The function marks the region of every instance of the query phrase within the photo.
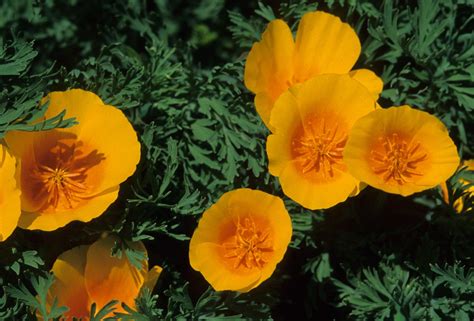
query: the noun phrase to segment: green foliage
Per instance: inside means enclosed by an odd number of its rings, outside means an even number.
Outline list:
[[[396,264],[381,263],[377,270],[364,268],[360,274],[349,278],[349,284],[344,284],[336,280],[335,284],[339,290],[341,301],[340,306],[351,306],[351,314],[357,320],[365,320],[369,318],[375,320],[467,320],[474,314],[474,306],[471,301],[474,290],[474,268],[467,269],[457,263],[453,265],[442,268],[437,265],[432,265],[430,273],[418,275],[417,270],[413,271]]]
[[[44,120],[47,103],[41,104],[41,98],[50,91],[78,87],[95,92],[107,103],[118,107],[128,116],[137,132],[142,146],[142,158],[133,177],[122,185],[119,199],[103,216],[87,224],[74,223],[52,233],[19,230],[0,246],[0,314],[0,320],[34,320],[37,309],[46,318],[57,318],[65,309],[45,306],[45,296],[53,279],[47,272],[59,254],[79,244],[90,244],[104,232],[117,234],[121,239],[112,255],[125,255],[138,267],[144,254],[127,247],[129,241],[145,241],[151,266],[159,264],[164,271],[154,292],[143,291],[133,307],[123,306],[125,312],[118,313],[119,302],[113,301],[105,307],[91,306],[91,320],[100,320],[111,312],[121,320],[265,320],[273,319],[376,320],[468,320],[473,318],[473,197],[467,192],[470,186],[459,182],[460,178],[472,182],[472,172],[461,170],[447,182],[449,202],[445,203],[439,190],[433,190],[408,198],[392,196],[368,188],[355,198],[326,211],[309,211],[285,198],[285,203],[292,217],[293,239],[286,255],[271,278],[249,293],[214,292],[199,273],[189,268],[188,241],[203,211],[226,191],[241,187],[257,188],[284,197],[277,181],[268,174],[265,146],[267,131],[254,110],[253,97],[243,86],[243,69],[246,53],[272,18],[283,18],[294,32],[303,13],[319,9],[336,14],[357,29],[363,48],[357,67],[371,68],[384,79],[382,106],[408,104],[437,115],[446,123],[464,158],[472,158],[473,57],[471,1],[327,0],[318,2],[303,0],[248,2],[213,0],[96,1],[90,4],[75,0],[20,1],[6,0],[0,4],[0,139],[10,130],[44,130],[75,125],[73,119],[64,119],[64,113]],[[463,213],[455,213],[455,201],[464,196]]]
[[[33,291],[32,293],[24,284],[20,284],[18,287],[8,286],[5,289],[7,294],[12,298],[18,300],[32,310],[27,312],[31,313],[37,313],[44,321],[52,320],[61,316],[69,308],[65,307],[59,307],[56,298],[49,305],[47,301],[48,291],[54,281],[54,275],[48,274],[45,276],[32,276],[30,280]]]
[[[11,40],[6,42],[0,33],[0,85],[2,89],[0,91],[0,138],[2,138],[7,131],[12,130],[32,131],[45,130],[61,127],[69,127],[75,123],[72,119],[64,119],[64,112],[52,118],[45,120],[44,113],[47,107],[47,103],[40,105],[40,100],[43,96],[46,85],[45,79],[51,76],[51,70],[46,70],[39,74],[33,74],[29,73],[32,60],[36,57],[37,53],[32,47],[32,43],[15,37]]]

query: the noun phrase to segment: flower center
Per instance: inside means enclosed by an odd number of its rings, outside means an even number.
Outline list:
[[[314,117],[307,120],[304,125],[296,133],[292,141],[292,150],[294,158],[299,160],[300,168],[303,174],[314,171],[324,179],[334,178],[338,170],[344,170],[345,167],[342,162],[343,156],[343,152],[347,139],[345,127],[336,117]]]
[[[88,190],[84,182],[86,177],[85,173],[85,169],[81,169],[71,170],[66,167],[55,167],[54,169],[48,166],[43,165],[39,165],[37,170],[35,176],[40,183],[42,183],[47,193],[47,199],[46,201],[47,205],[57,208],[59,203],[63,201],[68,208],[72,208],[82,199],[82,195]]]
[[[419,169],[420,163],[426,160],[428,156],[419,143],[414,141],[408,142],[396,133],[378,138],[379,145],[372,150],[370,156],[373,163],[372,169],[375,173],[383,178],[385,182],[394,182],[400,185],[412,181],[416,177],[422,176],[423,174]]]
[[[235,269],[243,266],[250,269],[256,267],[261,268],[270,260],[266,254],[273,252],[273,249],[269,229],[259,229],[255,222],[251,217],[247,217],[242,220],[238,216],[236,227],[235,235],[231,237],[229,241],[223,244],[224,250],[225,250],[224,257],[235,260],[233,266]]]
[[[103,155],[73,137],[62,138],[58,132],[52,132],[47,134],[43,140],[36,142],[28,155],[22,161],[22,170],[21,179],[24,197],[27,198],[32,210],[38,210],[42,213],[50,213],[77,208],[87,201],[92,196],[102,177],[102,173],[99,164],[105,159]]]

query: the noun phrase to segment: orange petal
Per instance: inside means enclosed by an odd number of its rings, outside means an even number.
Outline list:
[[[104,213],[109,206],[117,199],[119,190],[118,185],[114,188],[110,189],[99,195],[89,198],[82,206],[68,210],[65,210],[59,213],[46,213],[48,214],[29,212],[22,212],[18,225],[22,228],[32,230],[52,231],[64,226],[70,222],[75,220],[84,222],[88,222]]]
[[[89,246],[80,246],[65,252],[58,257],[53,265],[52,272],[55,277],[55,281],[51,287],[48,296],[49,305],[51,305],[56,296],[58,300],[58,306],[67,306],[70,310],[63,315],[72,319],[72,317],[81,318],[88,318],[90,314],[89,310],[91,303],[86,288],[84,278],[84,271],[86,263],[86,254]]]
[[[295,51],[295,82],[302,82],[310,78],[315,75],[329,73],[348,73],[358,59],[361,49],[360,41],[351,26],[342,22],[338,17],[321,11],[307,13],[303,16],[299,24],[296,38]]]
[[[124,252],[120,258],[111,256],[111,251],[117,238],[110,236],[97,241],[90,246],[87,252],[87,263],[85,267],[85,284],[91,301],[96,303],[99,309],[101,308],[112,300],[117,300],[126,304],[131,307],[135,307],[135,299],[137,298],[144,283],[148,268],[147,259],[142,262],[142,269],[138,269],[130,263]],[[141,242],[129,244],[135,249],[146,253],[146,249]],[[116,311],[122,311],[121,307],[117,307]]]
[[[297,100],[291,91],[287,91],[282,94],[275,104],[274,109],[270,123],[275,134],[268,136],[266,148],[269,160],[269,172],[273,175],[278,176],[285,167],[287,162],[292,160],[292,135],[302,123]]]
[[[274,102],[282,92],[286,90],[290,85],[293,74],[293,57],[294,43],[292,33],[288,26],[284,21],[278,19],[269,23],[265,31],[262,36],[262,40],[254,44],[246,60],[244,76],[244,82],[247,88],[257,95],[255,101],[257,111],[264,122],[268,127],[272,107]]]
[[[192,249],[190,247],[190,259],[191,265],[195,270],[200,271],[207,281],[217,291],[223,291],[227,290],[243,292],[247,292],[260,280],[261,274],[260,270],[256,269],[251,272],[243,274],[235,273],[231,273],[226,265],[222,263],[222,258],[218,251],[223,251],[220,245],[209,243],[201,243]]]
[[[373,94],[374,98],[377,100],[379,96],[383,89],[383,83],[382,79],[375,74],[375,73],[370,70],[366,69],[357,69],[350,72],[349,75],[354,79],[358,81],[367,88],[370,93]]]
[[[138,163],[140,159],[140,144],[138,141],[137,134],[128,120],[121,110],[113,106],[105,105],[100,108],[94,110],[94,118],[88,119],[87,123],[83,123],[79,137],[84,143],[95,147],[99,153],[103,154],[105,158],[96,168],[103,171],[103,177],[97,189],[102,191],[118,185],[123,182],[135,172]]]
[[[57,115],[64,110],[66,113],[65,118],[75,117],[78,122],[78,124],[66,130],[75,132],[76,133],[80,133],[82,125],[94,118],[94,111],[104,105],[104,102],[94,93],[80,89],[71,89],[69,90],[52,92],[42,99],[41,104],[48,102],[48,107],[44,117],[47,119]]]
[[[270,117],[274,104],[274,102],[272,98],[265,92],[260,92],[255,96],[254,103],[257,111],[260,117],[264,123],[266,127],[272,131],[274,129],[273,128],[270,123]]]
[[[2,144],[0,144],[0,223],[0,242],[5,240],[10,236],[17,226],[21,211],[20,206],[20,193],[15,176],[16,168],[16,161]]]
[[[344,201],[355,191],[358,185],[359,181],[347,172],[341,173],[337,180],[329,181],[322,183],[308,175],[303,176],[299,169],[298,161],[288,162],[286,166],[279,176],[279,180],[284,193],[293,200],[305,207],[312,210],[317,209],[326,209]]]
[[[157,282],[159,277],[161,274],[163,270],[160,266],[153,266],[147,274],[143,285],[141,289],[142,291],[145,287],[146,288],[151,292],[152,292]]]
[[[305,119],[308,115],[327,112],[339,115],[345,122],[349,128],[361,117],[366,115],[375,109],[376,104],[375,99],[365,87],[347,75],[326,74],[313,77],[312,79],[297,87],[296,95],[301,119]]]
[[[269,23],[266,29],[262,35],[262,40],[254,44],[247,58],[244,74],[244,81],[247,88],[255,93],[267,91],[274,100],[283,89],[287,87],[286,83],[292,76],[292,64],[294,43],[291,31],[286,23],[282,20],[276,19]]]

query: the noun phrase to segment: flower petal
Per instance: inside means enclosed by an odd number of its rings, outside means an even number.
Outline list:
[[[152,292],[157,282],[159,277],[161,274],[163,270],[161,267],[156,265],[151,268],[148,272],[145,279],[144,283],[141,289],[142,292],[144,288],[146,288],[151,292]]]
[[[315,75],[329,73],[337,73],[341,74],[349,72],[357,60],[361,50],[360,42],[354,30],[346,23],[341,22],[340,18],[324,12],[318,11],[305,14],[300,21],[297,33],[295,47],[295,82],[302,82],[310,78]]]
[[[347,172],[341,173],[337,180],[324,182],[324,183],[319,182],[317,178],[314,178],[307,174],[303,176],[299,169],[298,161],[295,160],[287,163],[284,169],[278,177],[284,193],[292,199],[306,208],[313,210],[318,209],[326,209],[344,201],[355,191],[358,185],[359,181]]]
[[[55,277],[55,281],[51,287],[48,296],[48,305],[52,305],[54,298],[58,298],[58,306],[67,306],[70,310],[63,315],[72,319],[72,317],[81,318],[87,318],[90,314],[90,307],[91,303],[86,288],[84,278],[84,273],[86,262],[86,254],[89,246],[79,246],[65,252],[58,257],[53,265],[52,272]]]
[[[10,236],[17,226],[21,212],[20,203],[20,191],[17,186],[16,175],[15,176],[16,169],[15,158],[11,156],[8,150],[0,143],[0,223],[0,242],[5,240]]]
[[[70,222],[76,220],[84,222],[88,222],[104,213],[109,206],[118,198],[119,186],[108,190],[87,200],[82,206],[56,213],[47,213],[47,214],[31,212],[22,212],[18,224],[21,228],[33,230],[37,230],[52,231],[64,226]]]
[[[294,43],[292,33],[288,26],[284,21],[278,19],[270,22],[262,36],[262,40],[254,44],[246,60],[244,76],[244,82],[247,88],[257,95],[255,98],[255,103],[257,111],[264,122],[268,127],[270,117],[270,113],[274,102],[283,91],[287,89],[292,79],[293,65]]]
[[[277,19],[270,22],[262,35],[262,40],[254,44],[247,58],[244,74],[244,81],[247,88],[257,94],[263,91],[268,93],[273,100],[287,87],[286,83],[292,76],[292,64],[294,43],[291,31],[286,23],[281,20]]]
[[[104,155],[104,160],[96,167],[104,172],[100,185],[97,189],[101,191],[105,190],[120,184],[133,174],[140,159],[140,144],[138,141],[137,135],[131,124],[122,111],[115,107],[104,104],[101,108],[94,110],[94,117],[90,119],[82,125],[81,133],[78,139],[89,145],[94,146],[99,153]]]
[[[190,250],[190,262],[194,270],[200,271],[207,281],[217,291],[223,291],[227,290],[243,292],[247,292],[260,280],[261,274],[261,270],[255,269],[249,273],[242,274],[234,273],[229,273],[228,267],[222,263],[222,258],[219,252],[222,251],[222,246],[212,243],[199,243],[194,249]]]
[[[255,96],[254,101],[254,102],[257,112],[262,120],[266,126],[266,127],[272,131],[272,127],[270,123],[270,117],[274,104],[274,102],[272,98],[265,92],[260,92]]]
[[[111,256],[111,250],[117,238],[110,236],[99,240],[90,246],[87,252],[87,263],[85,269],[85,281],[86,287],[92,302],[95,302],[100,309],[112,300],[117,300],[126,304],[131,307],[135,307],[135,299],[137,298],[144,283],[148,268],[147,260],[143,260],[141,271],[132,265],[123,252],[121,258]],[[135,249],[146,253],[146,249],[141,242],[128,244]],[[118,307],[115,311],[122,311],[122,307]]]
[[[370,93],[373,94],[375,99],[377,100],[379,96],[383,89],[383,82],[381,78],[376,75],[373,71],[366,69],[355,69],[357,70],[352,70],[349,74],[352,78],[360,82],[363,86],[367,88]]]

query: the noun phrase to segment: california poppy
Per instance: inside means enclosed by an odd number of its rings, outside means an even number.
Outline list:
[[[153,289],[162,270],[158,265],[148,271],[148,259],[146,255],[146,249],[141,242],[128,243],[130,247],[145,254],[145,258],[141,263],[141,269],[133,266],[123,251],[121,257],[111,257],[112,248],[117,238],[111,236],[100,239],[89,246],[79,246],[65,252],[58,257],[53,265],[52,272],[55,276],[55,280],[48,294],[48,303],[51,304],[56,297],[58,306],[65,306],[70,309],[64,314],[64,320],[72,320],[73,317],[88,320],[92,303],[96,303],[98,310],[113,300],[117,300],[133,308],[135,307],[135,300],[144,288]],[[120,305],[117,305],[115,312],[124,312]]]
[[[6,141],[13,154],[19,159],[19,173],[22,196],[22,213],[19,223],[20,227],[30,229],[53,230],[63,226],[72,221],[77,220],[86,222],[102,214],[117,197],[120,184],[133,174],[140,157],[140,145],[135,131],[122,111],[112,106],[107,105],[94,93],[78,89],[73,89],[68,91],[50,93],[42,102],[50,102],[45,115],[46,119],[66,109],[66,117],[75,117],[79,124],[70,128],[36,132],[11,131],[6,136]]]
[[[213,205],[205,211],[191,239],[189,253],[190,263],[194,270],[200,271],[213,288],[218,291],[229,290],[246,292],[256,287],[271,276],[277,265],[282,259],[291,240],[292,230],[291,220],[282,200],[279,198],[257,190],[245,189],[238,189],[226,193]]]
[[[298,203],[309,209],[319,209],[331,207],[358,193],[361,187],[360,182],[349,173],[343,159],[343,153],[350,129],[357,119],[375,110],[375,97],[361,84],[347,75],[333,75],[318,75],[300,85],[293,87],[281,95],[276,102],[271,116],[270,123],[274,130],[267,140],[267,152],[269,160],[269,170],[271,174],[278,177],[284,193]]]
[[[15,176],[15,158],[11,156],[8,150],[0,142],[0,241],[4,241],[9,237],[17,226],[21,211],[20,206],[20,189],[18,188]]]
[[[414,109],[407,105],[385,109],[378,109],[357,121],[351,131],[344,152],[344,160],[348,167],[351,174],[370,185],[387,192],[407,196],[436,186],[450,177],[455,171],[459,163],[459,158],[455,144],[449,136],[448,130],[442,122],[429,113]]]
[[[383,84],[382,80],[371,71],[366,69],[351,70],[360,55],[361,45],[356,33],[347,23],[343,23],[338,17],[319,11],[304,14],[299,24],[295,41],[288,25],[283,20],[277,19],[269,23],[259,42],[254,43],[247,58],[245,66],[244,80],[247,88],[255,94],[255,103],[257,111],[268,128],[273,129],[270,123],[270,115],[275,102],[282,93],[290,87],[322,74],[347,74],[363,84],[376,99],[382,90]]]

